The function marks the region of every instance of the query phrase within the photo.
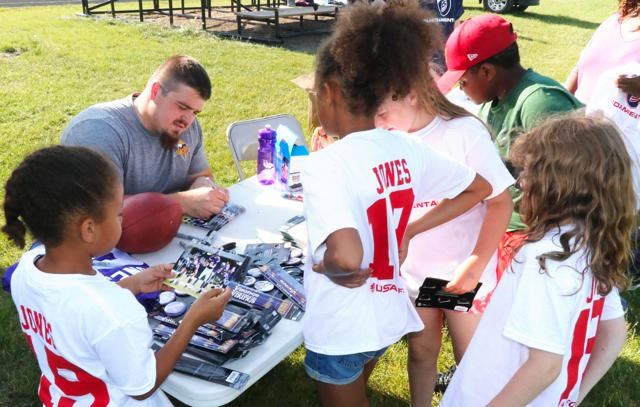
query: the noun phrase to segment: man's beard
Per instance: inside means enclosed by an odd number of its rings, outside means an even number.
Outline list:
[[[187,123],[177,119],[176,123],[183,125],[185,130],[177,133],[171,133],[167,131],[160,132],[160,142],[162,147],[169,150],[174,149],[177,145],[179,143],[181,134],[188,128]]]
[[[160,142],[162,147],[167,150],[171,150],[175,149],[175,148],[179,142],[180,138],[179,135],[176,137],[168,133],[164,132],[160,134]]]

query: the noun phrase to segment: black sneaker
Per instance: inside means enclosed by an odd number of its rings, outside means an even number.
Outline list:
[[[438,372],[435,387],[435,391],[440,393],[444,393],[452,378],[454,374],[456,369],[456,365],[453,365],[450,369],[445,372]]]

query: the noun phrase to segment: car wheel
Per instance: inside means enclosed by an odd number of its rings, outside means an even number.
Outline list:
[[[483,0],[483,5],[485,10],[495,13],[500,14],[508,13],[512,9],[514,0]]]

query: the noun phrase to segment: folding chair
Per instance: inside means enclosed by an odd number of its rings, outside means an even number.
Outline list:
[[[240,181],[246,178],[240,164],[241,161],[253,161],[257,160],[258,141],[258,131],[263,128],[268,124],[276,131],[279,125],[287,126],[297,137],[295,144],[308,146],[300,124],[294,116],[287,114],[281,114],[266,117],[234,122],[227,127],[227,139],[238,174]]]

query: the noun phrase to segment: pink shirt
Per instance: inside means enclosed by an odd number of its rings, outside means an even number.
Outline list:
[[[591,95],[600,75],[610,69],[633,62],[640,62],[640,39],[629,41],[624,40],[621,33],[621,26],[618,20],[620,15],[616,13],[611,16],[600,25],[594,34],[590,41],[582,52],[577,65],[578,69],[578,86],[575,95],[581,102],[588,103],[591,99]]]

